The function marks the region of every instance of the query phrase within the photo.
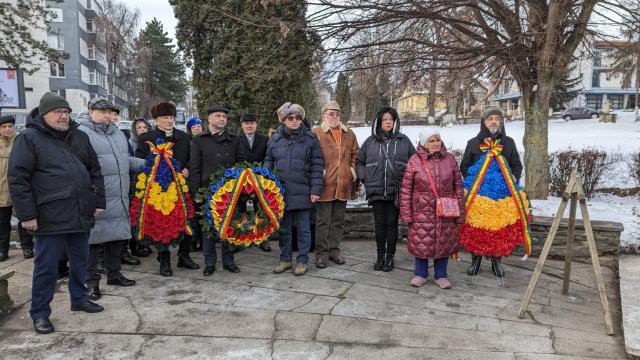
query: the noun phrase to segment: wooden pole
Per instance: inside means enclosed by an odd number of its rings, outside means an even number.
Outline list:
[[[604,317],[606,329],[608,335],[614,335],[613,325],[604,283],[594,236],[586,202],[583,195],[582,183],[578,182],[578,188],[580,200],[580,206],[590,253],[594,270],[599,293],[604,312]]]
[[[566,245],[565,254],[565,263],[563,281],[563,287],[562,294],[567,295],[569,289],[571,274],[571,265],[573,254],[573,244],[575,228],[576,211],[578,199],[577,192],[571,193],[570,212],[568,223],[568,228]]]
[[[565,211],[570,194],[575,184],[576,180],[575,174],[572,174],[566,189],[562,196],[562,200],[557,211],[549,233],[547,237],[532,277],[525,293],[519,312],[519,318],[523,319],[533,294],[543,267],[558,230],[562,217]]]

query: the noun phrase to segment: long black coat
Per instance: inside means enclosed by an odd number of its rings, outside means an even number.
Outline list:
[[[515,142],[512,138],[507,136],[504,127],[504,123],[501,123],[501,128],[499,132],[493,135],[489,131],[484,124],[484,121],[481,121],[479,133],[473,138],[469,140],[466,146],[462,161],[461,160],[460,168],[463,178],[468,177],[468,168],[476,163],[484,153],[480,149],[480,144],[483,143],[485,138],[493,138],[494,141],[499,139],[503,147],[502,154],[507,161],[512,173],[515,177],[517,182],[519,182],[523,168]]]
[[[375,120],[372,125],[372,135],[367,138],[360,149],[356,159],[356,172],[358,177],[365,187],[367,199],[370,202],[381,200],[393,200],[397,191],[396,182],[398,183],[398,189],[403,177],[408,162],[411,156],[416,152],[415,148],[407,136],[400,133],[400,123],[399,119],[394,122],[394,128],[389,139],[384,139],[381,127],[381,118],[383,114],[380,111],[376,116]],[[393,166],[393,172],[391,166],[387,163],[384,154],[385,150],[389,157],[389,161]]]
[[[145,142],[149,141],[156,144],[158,138],[162,138],[167,142],[173,142],[174,144],[172,149],[174,158],[177,160],[182,168],[189,168],[190,145],[191,141],[188,135],[182,131],[174,128],[173,131],[172,136],[167,137],[165,132],[157,128],[154,130],[146,133],[138,137],[138,143],[135,152],[135,156],[139,158],[146,159],[150,152],[150,146]]]
[[[242,149],[240,137],[226,130],[219,134],[211,134],[208,130],[193,139],[191,147],[190,182],[191,192],[195,194],[199,188],[209,185],[209,177],[219,169],[222,168],[226,169],[231,167],[235,164],[246,160]]]
[[[242,150],[245,156],[245,160],[250,163],[255,162],[263,162],[266,156],[267,147],[268,141],[268,137],[261,134],[256,133],[254,139],[252,148],[250,147],[246,135],[242,134],[238,135],[240,139],[242,147]]]
[[[276,169],[278,177],[285,190],[285,210],[301,210],[313,208],[310,195],[321,195],[323,186],[323,180],[324,162],[319,141],[316,135],[304,125],[297,137],[290,139],[284,135],[283,126],[281,124],[268,143],[267,154],[263,165],[269,169]]]
[[[103,180],[97,156],[86,134],[78,129],[76,122],[70,121],[70,129],[65,139],[58,137],[46,126],[36,107],[30,114],[26,122],[26,128],[15,140],[9,161],[8,181],[16,215],[21,222],[37,219],[38,228],[34,235],[49,235],[88,232],[95,224],[94,213],[96,208],[104,209],[106,205]]]

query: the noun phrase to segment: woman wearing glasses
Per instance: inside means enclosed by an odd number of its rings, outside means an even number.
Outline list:
[[[273,273],[281,273],[293,267],[292,260],[292,235],[291,228],[295,223],[297,230],[297,239],[299,251],[294,272],[298,276],[303,275],[307,272],[308,255],[311,239],[310,226],[309,222],[310,212],[314,202],[319,199],[323,185],[323,159],[319,141],[315,134],[306,126],[302,122],[305,116],[305,111],[302,106],[287,102],[276,111],[281,124],[271,138],[268,144],[264,167],[277,170],[277,175],[285,190],[285,211],[281,226],[279,245],[281,251],[280,260],[274,269]]]

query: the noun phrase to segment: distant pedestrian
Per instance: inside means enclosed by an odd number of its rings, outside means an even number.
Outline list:
[[[8,184],[8,176],[9,158],[16,135],[15,124],[15,117],[8,115],[0,116],[0,262],[8,260],[8,254],[10,243],[12,208],[12,202]]]
[[[97,156],[90,143],[88,136],[77,128],[77,124],[70,117],[71,108],[65,98],[52,93],[47,93],[41,98],[39,106],[31,111],[26,123],[27,128],[16,138],[9,162],[9,187],[17,216],[25,229],[35,234],[35,257],[33,274],[32,299],[30,313],[36,333],[51,333],[55,330],[49,319],[51,312],[50,303],[53,297],[58,275],[58,263],[62,253],[66,251],[70,263],[69,288],[72,311],[99,312],[105,308],[90,301],[84,284],[89,254],[89,233],[95,222],[95,217],[106,208],[104,185]]]

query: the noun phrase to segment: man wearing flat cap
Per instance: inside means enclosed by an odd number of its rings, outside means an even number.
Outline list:
[[[267,144],[268,142],[268,137],[257,132],[257,115],[250,113],[245,113],[240,118],[242,132],[239,136],[243,151],[246,161],[250,163],[257,162],[262,163],[266,155]],[[270,252],[271,248],[266,240],[259,245],[260,249],[266,252]]]
[[[161,139],[165,142],[171,142],[175,144],[172,149],[174,159],[178,161],[182,169],[182,173],[188,181],[190,176],[189,166],[190,146],[191,141],[188,135],[184,132],[175,128],[176,107],[173,103],[164,101],[153,104],[151,108],[151,115],[155,121],[156,125],[155,129],[144,134],[138,138],[138,145],[135,152],[136,157],[144,159],[148,156],[151,151],[147,141],[157,145],[157,139]],[[199,269],[201,267],[191,259],[189,254],[191,246],[191,236],[185,234],[179,244],[177,267],[193,270]],[[158,258],[160,262],[160,275],[165,276],[172,276],[173,272],[171,266],[170,254],[169,250],[159,251]]]
[[[199,136],[194,138],[191,147],[191,176],[189,185],[192,193],[196,194],[199,188],[209,186],[209,177],[219,169],[226,169],[231,167],[236,163],[245,161],[240,137],[226,130],[227,122],[227,117],[229,110],[220,104],[212,104],[207,109],[207,128]],[[204,276],[211,276],[215,271],[217,256],[215,245],[216,240],[213,235],[203,233],[202,245],[205,262]],[[234,264],[234,256],[226,242],[222,242],[221,249],[223,268],[233,273],[237,273],[241,270]]]
[[[58,262],[63,252],[67,253],[70,265],[69,284],[71,311],[81,311],[92,313],[103,311],[103,307],[90,301],[84,284],[89,252],[89,233],[95,222],[95,217],[106,208],[103,179],[98,158],[87,136],[70,117],[71,108],[65,98],[53,93],[46,93],[41,99],[38,107],[32,110],[26,122],[26,129],[17,136],[9,160],[9,187],[16,215],[22,227],[35,235],[35,253],[30,314],[34,324],[35,331],[42,334],[54,332],[54,328],[49,319],[51,312],[50,303],[53,298],[58,276]]]
[[[333,100],[326,103],[322,108],[322,124],[313,130],[320,142],[324,160],[324,184],[323,191],[316,205],[316,268],[326,268],[328,259],[341,266],[345,262],[340,252],[340,241],[344,232],[344,220],[347,200],[351,198],[352,185],[357,179],[355,168],[355,162],[359,149],[355,134],[341,122],[341,110],[339,104]]]
[[[11,152],[16,134],[15,125],[15,117],[8,115],[0,116],[0,262],[7,261],[10,242],[12,207],[12,203],[7,180],[9,156]]]

